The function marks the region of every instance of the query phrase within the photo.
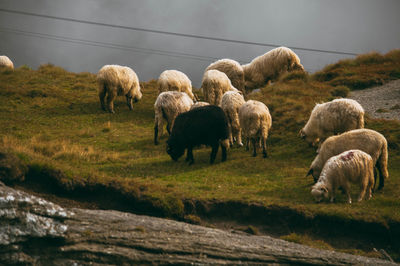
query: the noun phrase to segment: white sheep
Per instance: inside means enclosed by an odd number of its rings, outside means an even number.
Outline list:
[[[255,58],[249,63],[242,66],[244,71],[245,81],[245,86],[247,91],[264,85],[271,81],[278,79],[280,75],[284,73],[296,70],[304,71],[304,67],[301,65],[299,57],[290,49],[286,47],[278,47],[262,55]]]
[[[199,102],[195,102],[191,107],[190,110],[194,110],[192,109],[196,108],[200,107],[205,106],[210,104],[207,102],[201,101],[197,101]]]
[[[132,110],[133,106],[132,101],[138,102],[142,97],[142,95],[138,78],[135,72],[130,68],[125,66],[115,65],[104,65],[99,71],[97,75],[97,80],[99,88],[99,96],[102,109],[106,111],[106,107],[104,101],[107,94],[107,107],[110,113],[114,113],[114,105],[113,103],[116,98],[116,96],[125,95],[129,109]]]
[[[161,92],[170,91],[178,91],[185,92],[190,98],[194,100],[196,98],[195,97],[192,91],[192,85],[190,79],[183,72],[176,70],[164,70],[160,75],[157,81],[158,91],[159,95]]]
[[[347,197],[348,203],[352,203],[350,192],[350,183],[356,184],[360,185],[360,193],[358,199],[359,203],[363,199],[366,192],[367,192],[367,199],[370,199],[372,195],[372,189],[374,185],[374,170],[373,161],[370,155],[360,150],[349,150],[332,157],[325,163],[317,183],[312,188],[311,193],[317,202],[321,201],[324,198],[328,199],[329,197],[331,202],[334,201],[337,189],[342,188]]]
[[[266,142],[268,135],[270,129],[272,124],[272,119],[268,107],[264,103],[257,101],[253,100],[249,100],[240,107],[239,112],[239,119],[243,137],[246,139],[246,150],[249,150],[249,142],[251,138],[253,146],[253,156],[256,157],[256,142],[261,141],[262,145],[263,153],[263,157],[266,158],[267,157],[266,146]]]
[[[236,88],[244,93],[245,93],[244,78],[244,73],[243,68],[237,61],[230,59],[221,59],[211,64],[207,67],[205,71],[211,70],[213,69],[218,70],[226,74],[231,81],[232,85]]]
[[[362,150],[371,156],[373,161],[373,165],[377,167],[380,176],[379,189],[383,188],[385,179],[389,178],[387,167],[388,159],[387,141],[383,135],[371,129],[355,129],[357,130],[352,130],[339,135],[330,137],[325,140],[320,147],[319,152],[313,161],[307,174],[313,176],[315,183],[318,179],[322,169],[327,160],[333,156],[335,156],[347,150],[356,149]]]
[[[2,56],[0,56],[0,69],[3,68],[7,68],[13,70],[14,68],[13,62],[6,56],[4,55]]]
[[[360,104],[356,101],[351,99],[336,99],[332,101],[316,105],[312,111],[308,121],[304,127],[300,131],[300,136],[313,146],[318,142],[322,143],[327,137],[355,129],[364,128],[364,110]]]
[[[227,91],[239,91],[233,87],[230,80],[225,73],[217,70],[212,69],[205,72],[202,81],[202,86],[203,94],[205,101],[210,103],[212,105],[216,105],[220,107],[223,94]]]
[[[233,143],[234,137],[239,146],[243,146],[241,136],[241,131],[239,117],[239,109],[245,102],[243,96],[239,93],[235,91],[226,91],[223,96],[221,103],[221,107],[224,111],[227,117],[228,121],[229,137],[230,144],[232,147]]]
[[[189,111],[193,104],[193,100],[184,92],[172,91],[167,91],[159,94],[154,105],[155,115],[154,140],[154,144],[157,145],[158,143],[158,134],[160,130],[160,136],[164,135],[163,134],[163,125],[165,119],[167,122],[167,130],[170,135],[175,119],[179,114]]]

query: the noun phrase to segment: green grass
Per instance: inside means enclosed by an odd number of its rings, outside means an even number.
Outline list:
[[[154,112],[153,107],[157,94],[156,83],[154,79],[145,83],[142,100],[134,105],[134,110],[130,112],[122,96],[115,101],[115,115],[101,111],[94,74],[86,73],[71,73],[53,65],[43,65],[37,70],[32,70],[25,66],[12,71],[0,71],[0,147],[17,153],[25,162],[38,168],[47,167],[58,169],[65,173],[59,181],[66,186],[76,183],[85,186],[100,184],[117,188],[125,193],[138,193],[164,209],[167,216],[178,217],[184,216],[183,199],[233,201],[288,207],[311,216],[324,215],[344,219],[374,222],[386,225],[393,222],[400,224],[400,122],[366,119],[366,127],[374,129],[385,135],[389,143],[389,168],[390,178],[382,192],[375,193],[371,201],[347,205],[343,195],[339,195],[336,203],[315,203],[310,194],[312,177],[304,178],[316,152],[298,137],[299,130],[304,126],[315,103],[330,100],[339,96],[346,96],[349,89],[362,89],[400,77],[400,49],[384,55],[372,54],[360,56],[352,60],[345,60],[329,66],[314,75],[294,73],[283,76],[278,82],[262,88],[259,92],[250,94],[248,98],[264,101],[270,109],[273,121],[270,137],[267,142],[269,158],[263,159],[260,154],[255,158],[243,148],[234,147],[228,151],[228,161],[220,163],[220,152],[214,165],[208,163],[210,148],[202,148],[194,151],[195,164],[189,167],[182,158],[177,162],[173,162],[165,151],[165,134],[158,146],[153,145]],[[354,200],[359,189],[354,189]]]

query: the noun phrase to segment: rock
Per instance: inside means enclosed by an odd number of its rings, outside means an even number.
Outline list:
[[[358,90],[350,92],[349,98],[353,99],[359,102],[367,113],[373,118],[379,118],[396,120],[400,121],[400,78],[389,82],[383,85],[375,87],[362,90]]]
[[[396,265],[393,262],[316,249],[265,236],[239,234],[170,220],[138,215],[116,211],[104,210],[66,209],[47,201],[20,191],[15,190],[0,183],[0,264],[68,265],[111,264],[228,264],[301,264],[338,265],[342,264],[375,265]]]
[[[26,172],[27,172],[28,168],[18,157],[13,154],[1,151],[0,152],[0,181],[7,182],[24,181]]]

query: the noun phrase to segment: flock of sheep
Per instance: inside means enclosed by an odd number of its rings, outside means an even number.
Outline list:
[[[284,73],[296,70],[304,71],[299,58],[290,48],[279,47],[257,57],[248,64],[242,65],[232,59],[221,59],[206,67],[201,86],[204,101],[199,101],[198,97],[193,93],[190,79],[182,72],[175,70],[167,70],[161,73],[157,82],[159,94],[154,105],[155,116],[154,137],[154,145],[159,144],[159,135],[163,134],[164,121],[169,135],[167,143],[167,152],[173,160],[177,160],[187,151],[186,159],[191,165],[194,161],[192,149],[200,145],[207,145],[212,147],[209,163],[213,163],[220,145],[222,152],[222,161],[226,160],[226,149],[235,142],[242,147],[242,135],[248,151],[251,142],[253,150],[252,155],[256,156],[257,146],[261,146],[264,158],[267,157],[266,142],[272,123],[272,119],[268,108],[264,103],[253,100],[245,101],[245,96],[252,90],[277,79]],[[364,111],[360,104],[350,99],[338,99],[315,106],[305,126],[300,130],[299,135],[309,143],[318,146],[317,155],[311,165],[307,175],[312,175],[315,183],[311,192],[317,202],[325,198],[334,201],[336,191],[341,188],[351,204],[350,183],[354,183],[360,186],[359,202],[367,193],[367,199],[371,198],[377,175],[375,166],[379,173],[379,189],[383,188],[385,179],[389,177],[387,166],[388,157],[387,142],[384,136],[376,131],[364,128]],[[142,95],[138,77],[131,68],[117,65],[105,65],[98,71],[97,78],[99,89],[99,97],[102,109],[114,113],[113,103],[118,94],[126,97],[128,107],[133,110],[133,103],[141,99]],[[0,66],[13,67],[12,63],[6,56],[0,56]]]

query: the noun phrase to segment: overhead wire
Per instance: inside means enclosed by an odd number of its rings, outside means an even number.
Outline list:
[[[128,51],[130,51],[148,54],[154,54],[174,57],[183,58],[187,58],[202,61],[208,62],[220,59],[219,58],[207,56],[203,56],[194,54],[170,51],[146,48],[130,46],[112,43],[96,41],[76,38],[67,37],[63,36],[27,31],[2,27],[0,27],[0,32],[6,32],[26,36],[36,37],[41,38],[60,41],[72,43],[81,44],[99,47],[110,48]]]
[[[35,13],[31,12],[1,8],[0,7],[0,12],[4,12],[45,18],[71,22],[82,23],[86,24],[116,28],[135,31],[139,31],[151,33],[167,35],[183,37],[209,40],[234,43],[269,47],[277,47],[282,46],[276,44],[238,40],[207,36],[175,32],[158,30],[145,28],[120,25],[106,23],[72,18],[56,16]],[[319,49],[299,47],[289,46],[287,47],[291,49],[303,51],[325,53],[344,55],[349,55],[353,56],[358,55],[355,53],[338,51]]]

